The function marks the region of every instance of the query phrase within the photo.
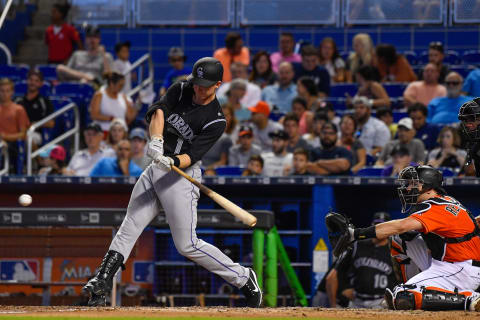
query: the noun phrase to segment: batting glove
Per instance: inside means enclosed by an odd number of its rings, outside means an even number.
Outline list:
[[[152,137],[152,138],[148,144],[147,148],[146,155],[154,160],[158,160],[159,158],[163,156],[164,151],[163,144],[164,143],[163,138],[159,137]]]
[[[156,166],[162,170],[168,172],[172,169],[172,165],[174,165],[174,161],[171,157],[163,156],[163,155],[156,159],[155,162]]]

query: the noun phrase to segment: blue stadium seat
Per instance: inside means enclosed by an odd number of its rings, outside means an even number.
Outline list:
[[[245,168],[234,166],[220,166],[222,167],[217,167],[215,170],[218,176],[241,176],[244,169]]]
[[[57,79],[56,66],[57,65],[51,65],[45,64],[47,65],[37,65],[36,68],[40,71],[41,71],[43,75],[45,80],[50,81],[55,80]]]
[[[467,50],[469,51],[465,51],[462,57],[463,63],[468,64],[480,64],[480,51],[478,50]]]
[[[23,81],[15,83],[14,94],[16,96],[22,96],[26,94],[27,92],[27,83],[26,81]],[[52,88],[50,84],[45,82],[41,89],[40,90],[40,94],[44,96],[48,97],[50,96],[52,92]]]
[[[339,83],[335,84],[332,84],[330,88],[330,92],[329,96],[332,97],[336,97],[345,98],[347,93],[351,96],[353,97],[356,93],[358,90],[358,88],[356,84],[344,83]]]
[[[343,59],[346,63],[350,54],[350,52],[340,52],[339,54],[342,59]]]
[[[0,78],[4,77],[8,78],[13,81],[17,81],[26,80],[26,77],[29,70],[29,67],[26,65],[17,65],[13,64],[11,65],[0,65]]]
[[[438,169],[442,172],[444,177],[450,177],[455,176],[455,172],[449,168],[445,167],[439,167]]]
[[[369,166],[373,166],[375,163],[377,159],[373,156],[369,154],[367,154],[366,157],[366,164],[364,165]]]
[[[401,83],[384,83],[383,86],[390,98],[391,97],[402,97],[407,84]]]
[[[461,61],[460,54],[456,51],[452,50],[448,50],[445,52],[444,63],[451,65],[456,65],[461,63]]]
[[[427,64],[429,60],[428,55],[428,51],[423,51],[418,57],[417,64],[422,65]]]
[[[458,73],[464,78],[466,78],[470,72],[471,71],[475,69],[475,67],[471,65],[452,65],[448,67],[450,71],[454,71]]]
[[[406,58],[410,65],[416,65],[417,63],[417,54],[413,51],[406,51],[404,52],[403,53],[404,57]]]
[[[328,102],[332,103],[334,109],[337,111],[345,110],[346,108],[346,98],[333,97],[329,97],[325,99]]]
[[[83,84],[71,82],[67,82],[58,84],[54,89],[54,94],[57,96],[66,97],[72,99],[76,103],[78,107],[80,112],[81,122],[84,125],[88,123],[89,117],[89,113],[88,108],[91,99],[95,91],[94,91],[93,87],[87,84]]]
[[[270,119],[274,121],[277,121],[284,116],[285,116],[285,113],[280,111],[272,111],[269,116],[269,120]]]
[[[356,173],[356,176],[381,176],[381,174],[384,169],[385,168],[371,167],[365,167],[361,169]]]
[[[23,174],[23,169],[26,162],[26,153],[27,155],[25,141],[23,140],[17,140],[16,143],[18,154],[16,161],[16,174],[20,175]],[[11,159],[8,161],[12,161]]]
[[[47,128],[43,128],[42,134],[46,142],[47,142],[69,130],[74,126],[74,111],[70,111],[65,113],[61,116],[55,118],[55,126],[51,129]],[[59,110],[74,101],[71,99],[66,97],[52,96],[51,95],[50,100],[54,107],[54,111]],[[70,140],[68,139],[63,143],[66,150],[68,151],[70,148]]]

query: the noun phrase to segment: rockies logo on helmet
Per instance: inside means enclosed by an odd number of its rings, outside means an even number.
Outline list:
[[[200,66],[197,70],[197,74],[199,78],[203,78],[204,74],[203,68],[201,67]]]

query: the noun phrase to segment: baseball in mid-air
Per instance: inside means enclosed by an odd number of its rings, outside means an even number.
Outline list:
[[[20,205],[25,206],[29,206],[32,202],[32,197],[28,194],[23,194],[19,196],[18,201]]]

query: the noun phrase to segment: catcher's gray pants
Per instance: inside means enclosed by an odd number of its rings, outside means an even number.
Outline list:
[[[127,214],[118,232],[112,242],[109,249],[119,252],[127,259],[136,241],[144,229],[158,213],[163,206],[175,245],[179,253],[221,277],[231,284],[239,288],[245,285],[249,276],[248,269],[234,262],[217,248],[197,238],[196,232],[197,216],[197,202],[199,198],[199,189],[187,180],[173,171],[165,172],[151,164],[142,174],[133,189],[127,210]],[[189,175],[194,177],[197,181],[201,181],[201,170],[199,164],[195,164],[184,171]]]

